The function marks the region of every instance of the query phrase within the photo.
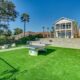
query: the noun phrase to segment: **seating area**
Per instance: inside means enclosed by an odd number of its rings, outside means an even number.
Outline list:
[[[1,46],[0,45],[0,49],[6,49],[16,47],[16,44],[14,43],[10,44],[5,44]]]

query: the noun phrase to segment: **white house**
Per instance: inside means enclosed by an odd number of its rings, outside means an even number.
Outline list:
[[[61,18],[57,21],[56,22],[54,25],[55,37],[58,38],[73,38],[77,37],[78,31],[77,27],[78,29],[77,24],[74,20],[73,20],[66,18]]]

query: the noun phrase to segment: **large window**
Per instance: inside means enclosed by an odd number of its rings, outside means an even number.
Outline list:
[[[71,23],[67,23],[66,25],[66,29],[70,29],[71,27]]]
[[[63,24],[65,23],[61,24],[61,29],[65,29],[65,24]]]
[[[69,38],[71,38],[71,31],[67,31],[66,33],[66,37]]]
[[[60,24],[56,24],[56,29],[59,29],[60,28]]]
[[[58,32],[58,37],[61,38],[65,38],[65,31],[61,31],[63,32]]]

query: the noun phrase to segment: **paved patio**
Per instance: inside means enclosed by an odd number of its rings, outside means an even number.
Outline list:
[[[32,44],[33,44],[46,43],[52,45],[50,46],[59,47],[71,48],[80,49],[80,39],[77,38],[73,39],[68,39],[56,38],[43,38],[45,39],[41,39],[38,41],[32,42]],[[53,42],[50,42],[51,41]]]

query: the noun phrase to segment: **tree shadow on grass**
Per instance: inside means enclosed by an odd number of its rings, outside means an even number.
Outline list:
[[[1,80],[17,80],[15,74],[17,72],[13,73],[10,72],[2,75],[0,75],[1,76],[2,76],[0,79]]]
[[[12,66],[12,65],[2,58],[0,57],[1,62],[2,61],[13,69],[16,70],[16,68]]]
[[[51,54],[51,53],[57,51],[54,49],[50,49],[46,48],[48,49],[38,51],[38,55],[46,55],[44,56]]]
[[[2,61],[10,67],[10,69],[4,70],[0,75],[0,80],[17,80],[15,76],[18,71],[19,73],[19,69],[17,69],[7,62],[7,61],[2,58],[0,58],[1,62]]]

